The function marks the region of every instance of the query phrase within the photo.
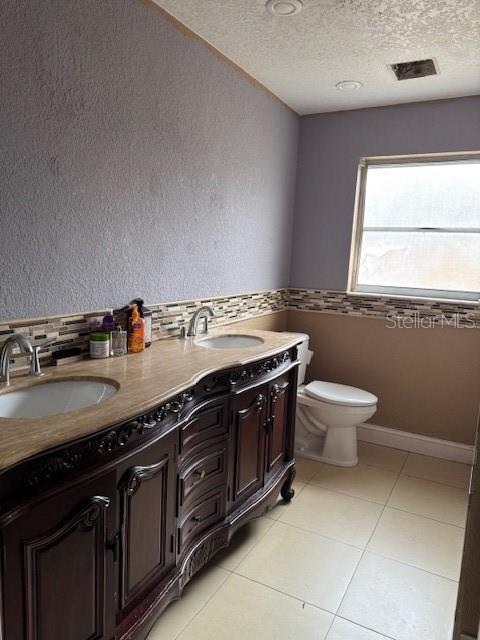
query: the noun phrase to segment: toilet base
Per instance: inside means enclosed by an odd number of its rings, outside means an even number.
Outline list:
[[[358,463],[358,456],[354,459],[349,461],[339,460],[331,458],[326,457],[305,449],[297,448],[295,451],[296,456],[310,459],[318,461],[323,463],[330,464],[335,466],[348,467],[355,467]]]
[[[357,433],[356,426],[351,427],[329,428],[327,431],[322,452],[322,457],[331,464],[336,464],[340,466],[354,466],[358,463],[357,442]]]
[[[323,434],[318,423],[311,423],[304,411],[297,407],[297,424],[295,444],[296,451],[299,455],[325,463],[345,467],[352,467],[358,464],[357,441],[357,432],[356,425],[348,427],[323,427]],[[316,432],[311,428],[315,424]]]

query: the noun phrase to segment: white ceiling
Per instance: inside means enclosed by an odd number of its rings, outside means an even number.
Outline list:
[[[293,17],[276,17],[267,12],[264,0],[154,0],[164,9],[246,71],[301,115],[305,114],[480,94],[480,0],[303,0],[303,10]],[[397,82],[387,64],[431,57],[435,58],[440,71],[440,75]],[[342,92],[335,88],[337,81],[360,80],[364,87],[350,92]]]

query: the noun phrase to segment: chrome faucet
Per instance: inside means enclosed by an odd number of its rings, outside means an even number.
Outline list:
[[[40,349],[54,342],[54,339],[47,340],[38,345],[33,346],[27,337],[18,333],[14,333],[7,338],[3,343],[0,349],[0,383],[3,382],[8,386],[10,383],[10,361],[13,348],[16,343],[19,347],[21,352],[25,354],[30,354],[31,358],[31,362],[30,375],[37,377],[44,376],[40,366],[39,353]]]
[[[10,362],[11,354],[15,344],[17,344],[23,353],[29,353],[33,355],[33,348],[29,340],[23,334],[14,333],[5,340],[0,350],[0,382],[4,382],[7,386],[10,382]]]
[[[205,305],[198,308],[194,313],[190,321],[186,335],[190,337],[194,337],[197,333],[198,323],[202,317],[204,321],[204,333],[208,333],[208,321],[209,317],[214,317],[214,310],[209,306]]]

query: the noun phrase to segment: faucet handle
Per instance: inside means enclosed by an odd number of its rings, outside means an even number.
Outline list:
[[[42,345],[36,345],[32,347],[33,351],[31,356],[31,360],[30,375],[37,377],[40,377],[44,375],[41,369],[39,357],[39,353]]]
[[[206,314],[203,319],[204,321],[204,333],[207,334],[208,332],[208,326],[209,318]]]
[[[32,349],[30,375],[37,377],[40,377],[44,375],[44,373],[41,369],[40,361],[39,357],[39,353],[41,349],[54,343],[56,340],[55,338],[51,338],[45,340],[38,344],[32,345]]]

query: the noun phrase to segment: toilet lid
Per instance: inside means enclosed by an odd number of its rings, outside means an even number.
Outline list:
[[[313,381],[305,386],[305,391],[310,397],[330,403],[347,406],[370,406],[377,403],[377,397],[371,393],[354,387],[340,384],[321,381]]]

